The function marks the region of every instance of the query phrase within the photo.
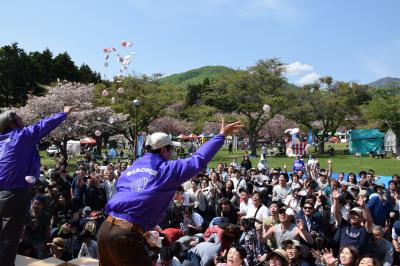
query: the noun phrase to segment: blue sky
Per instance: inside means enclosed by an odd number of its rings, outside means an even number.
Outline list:
[[[332,1],[310,0],[155,0],[121,0],[117,1],[89,0],[35,0],[15,0],[2,2],[0,21],[0,46],[18,42],[21,47],[27,51],[43,50],[47,47],[55,53],[67,51],[78,65],[84,62],[97,71],[109,78],[119,73],[119,65],[114,54],[110,59],[110,67],[104,67],[104,57],[103,48],[115,46],[121,55],[136,52],[135,58],[128,68],[130,72],[150,74],[155,73],[172,74],[207,65],[222,65],[243,69],[254,64],[258,59],[277,57],[290,66],[287,76],[290,81],[299,84],[307,83],[320,76],[331,75],[334,79],[367,83],[385,76],[400,77],[400,1],[396,0],[375,1],[369,0],[338,0]],[[123,40],[134,42],[132,48],[123,48],[118,44]]]

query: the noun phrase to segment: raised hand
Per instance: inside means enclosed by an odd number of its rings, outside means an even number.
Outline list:
[[[365,205],[365,201],[363,197],[361,196],[359,196],[357,202],[358,205],[363,208]]]
[[[65,106],[64,108],[64,112],[68,114],[72,112],[73,111],[73,107],[69,106]]]
[[[327,266],[334,265],[336,265],[337,260],[334,256],[333,254],[333,250],[331,248],[330,250],[326,249],[323,252],[323,254],[322,258],[324,262],[325,262]]]
[[[332,196],[334,200],[339,200],[340,198],[340,194],[338,190],[334,190],[332,193]]]
[[[301,230],[303,230],[305,228],[304,225],[304,221],[301,219],[297,219],[296,223],[298,228]]]
[[[239,121],[226,125],[225,124],[224,118],[222,118],[221,125],[220,134],[223,134],[225,136],[231,135],[232,133],[241,129],[241,128],[245,126]]]

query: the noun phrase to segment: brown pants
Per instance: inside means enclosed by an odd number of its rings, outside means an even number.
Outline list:
[[[102,224],[98,233],[98,249],[100,266],[130,266],[134,265],[141,266],[151,266],[151,261],[147,251],[147,244],[144,237],[140,233],[124,229],[105,220]]]

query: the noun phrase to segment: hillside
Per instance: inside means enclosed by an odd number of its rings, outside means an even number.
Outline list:
[[[399,87],[400,89],[400,78],[386,77],[385,77],[370,83],[369,86],[378,88]]]
[[[233,72],[236,70],[223,66],[206,66],[199,68],[190,70],[182,73],[176,74],[171,75],[160,79],[160,83],[163,84],[180,85],[197,84],[202,83],[205,78],[213,79]]]

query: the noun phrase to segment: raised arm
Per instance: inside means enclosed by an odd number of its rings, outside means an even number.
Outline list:
[[[373,223],[373,219],[369,209],[366,205],[365,202],[364,198],[361,196],[360,195],[357,201],[358,205],[363,209],[363,217],[365,220],[365,221],[364,225],[368,232],[371,232]]]
[[[338,190],[334,190],[332,193],[333,202],[332,211],[333,214],[336,221],[336,225],[338,226],[340,225],[342,220],[342,216],[340,212],[340,194]]]
[[[332,159],[330,159],[326,162],[328,163],[327,176],[329,180],[329,183],[331,178],[332,172]]]

